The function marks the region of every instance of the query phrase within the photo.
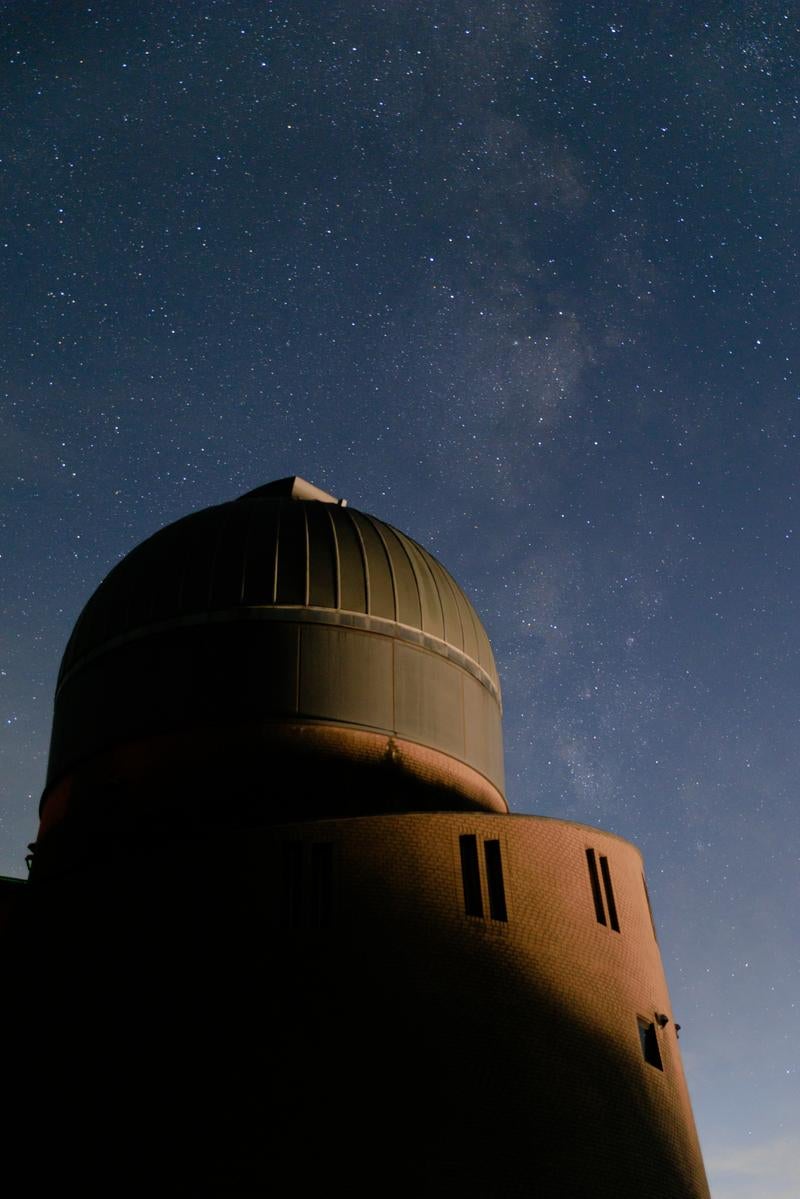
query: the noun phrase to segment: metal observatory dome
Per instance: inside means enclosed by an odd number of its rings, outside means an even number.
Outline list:
[[[505,811],[500,686],[489,641],[474,608],[447,571],[421,546],[389,525],[354,509],[294,476],[267,484],[231,502],[197,512],[166,527],[138,546],[115,567],[87,602],[66,649],[58,680],[47,782],[41,808],[44,831],[102,791],[107,821],[124,788],[148,780],[150,801],[164,808],[178,776],[185,794],[188,775],[197,804],[219,801],[220,775],[224,775],[225,802],[260,819],[303,815],[424,808]]]

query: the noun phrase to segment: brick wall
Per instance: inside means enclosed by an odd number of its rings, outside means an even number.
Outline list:
[[[102,858],[27,886],[27,909],[6,943],[12,1002],[9,1076],[19,1080],[21,1125],[7,1141],[43,1186],[93,1193],[163,1192],[177,1195],[324,1194],[405,1199],[707,1199],[708,1192],[683,1074],[675,1025],[644,889],[640,855],[632,845],[595,829],[551,819],[480,813],[431,813],[355,817],[259,827],[209,828]],[[586,852],[593,848],[604,924],[599,923]],[[661,1068],[646,1059],[638,1021],[657,1050]],[[602,859],[610,877],[619,932],[613,929]],[[32,1129],[36,1145],[19,1150]]]
[[[369,1083],[378,1093],[393,1089],[390,1072],[422,1094],[421,1107],[442,1136],[420,1135],[419,1153],[440,1178],[430,1193],[448,1193],[448,1188],[478,1195],[557,1194],[689,1198],[709,1195],[683,1073],[673,1015],[645,890],[641,857],[633,845],[589,827],[546,818],[443,813],[334,820],[280,828],[269,834],[271,869],[264,871],[264,846],[251,842],[241,864],[250,881],[252,901],[285,953],[313,962],[313,987],[333,994],[337,1017],[351,1044],[351,1077],[368,1041],[386,1068]],[[460,836],[475,837],[483,916],[466,915]],[[322,924],[315,903],[302,897],[302,887],[313,887],[312,845],[331,845],[331,875]],[[299,898],[287,923],[285,860],[284,842],[307,842]],[[507,919],[492,919],[485,843],[498,842]],[[586,849],[593,849],[605,925],[598,922]],[[645,1058],[638,1022],[642,1021],[655,1051],[662,1068]],[[619,931],[612,928],[601,858],[605,858]],[[404,1124],[385,1096],[381,1101],[399,1128]],[[385,1048],[387,1041],[402,1048],[399,1055]]]

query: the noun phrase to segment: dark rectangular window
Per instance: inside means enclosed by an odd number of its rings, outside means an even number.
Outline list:
[[[485,840],[484,847],[490,914],[492,919],[500,921],[507,921],[507,912],[500,844],[499,839]]]
[[[595,853],[594,848],[586,848],[586,854],[587,862],[592,894],[597,919],[598,923],[605,925],[607,924],[600,886]]]
[[[639,1036],[643,1055],[645,1061],[659,1070],[664,1070],[658,1042],[655,1023],[639,1017],[637,1020]]]
[[[333,923],[333,890],[334,872],[333,845],[329,843],[316,843],[308,844],[301,841],[287,841],[282,847],[280,906],[279,919],[285,928],[327,928]]]
[[[459,838],[462,879],[465,911],[466,915],[483,917],[483,905],[476,836],[471,834],[463,834]]]
[[[298,841],[284,842],[283,849],[282,874],[282,905],[281,922],[285,927],[296,928],[301,926],[303,913],[303,843]]]
[[[333,847],[331,843],[317,843],[312,846],[311,857],[310,923],[312,927],[329,927],[331,922],[332,887],[333,875]]]
[[[644,888],[644,897],[648,902],[648,910],[650,913],[650,922],[652,929],[652,933],[655,937],[656,941],[658,940],[658,935],[656,932],[656,923],[654,915],[652,915],[652,905],[650,902],[650,893],[648,890],[648,882],[643,873],[642,878],[642,885]]]
[[[600,858],[600,865],[605,891],[610,924],[612,929],[618,932],[620,931],[613,889],[612,887],[610,871],[607,858],[601,855]]]

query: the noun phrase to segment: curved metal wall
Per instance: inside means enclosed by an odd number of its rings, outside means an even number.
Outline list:
[[[502,728],[498,700],[463,660],[455,660],[422,644],[403,640],[389,632],[383,633],[319,621],[296,621],[297,612],[274,608],[267,619],[174,623],[160,633],[126,641],[86,662],[61,683],[54,722],[48,776],[52,784],[75,764],[121,742],[204,725],[215,727],[262,719],[303,721],[356,727],[404,739],[432,748],[468,764],[503,792]]]
[[[201,728],[241,727],[258,720],[297,721],[364,730],[415,743],[463,762],[503,794],[501,702],[497,673],[488,638],[470,602],[445,569],[428,552],[391,526],[355,510],[323,502],[261,496],[249,496],[184,518],[145,541],[116,566],[88,602],[67,645],[59,676],[48,770],[48,791],[75,767],[112,748],[142,738]]]
[[[421,632],[463,653],[485,672],[492,687],[500,689],[489,640],[470,602],[446,570],[423,548],[387,524],[353,509],[311,501],[247,497],[191,515],[156,533],[131,552],[111,572],[85,606],[66,649],[59,678],[63,679],[81,660],[110,641],[161,622],[193,614],[245,608],[296,607],[370,615]]]

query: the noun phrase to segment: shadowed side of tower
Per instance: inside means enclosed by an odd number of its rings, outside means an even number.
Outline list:
[[[117,566],[87,604],[66,651],[58,685],[51,755],[31,876],[5,944],[25,984],[18,1018],[36,1108],[38,1136],[51,1145],[52,1175],[87,1190],[159,1188],[177,1194],[309,1194],[325,1187],[362,1195],[502,1197],[526,1195],[704,1197],[707,1191],[638,851],[618,838],[574,823],[508,815],[503,792],[499,683],[487,637],[469,601],[442,566],[408,536],[291,478],[181,520],[142,544]]]

